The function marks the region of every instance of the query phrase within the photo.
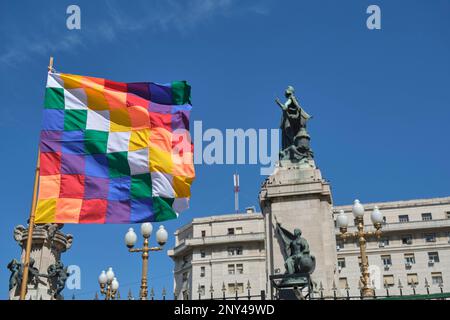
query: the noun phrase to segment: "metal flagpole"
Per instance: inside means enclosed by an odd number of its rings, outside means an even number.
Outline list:
[[[24,260],[23,265],[23,272],[21,284],[20,296],[20,300],[24,300],[27,292],[27,288],[29,269],[30,254],[31,250],[32,242],[34,227],[35,215],[37,194],[38,190],[39,181],[40,159],[40,149],[38,149],[37,164],[36,164],[34,185],[33,190],[32,200],[30,214],[28,230],[28,235]],[[53,57],[50,57],[48,69],[50,73],[53,69]]]

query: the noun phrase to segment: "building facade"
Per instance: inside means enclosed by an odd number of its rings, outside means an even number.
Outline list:
[[[376,204],[384,215],[385,220],[382,226],[382,234],[379,240],[373,237],[367,239],[367,253],[371,274],[371,280],[379,294],[385,294],[387,287],[392,295],[400,294],[399,280],[404,294],[423,294],[427,293],[426,285],[429,284],[429,291],[435,293],[440,292],[440,284],[445,292],[450,292],[450,197],[442,198],[388,202],[365,204],[366,213],[364,219],[367,228],[371,230],[370,213]],[[359,265],[360,257],[358,244],[353,240],[342,241],[339,236],[340,230],[336,227],[337,265],[336,285],[341,294],[344,294],[346,285],[350,286],[350,295],[355,296],[359,295]],[[350,221],[352,206],[334,206],[335,213],[343,209],[348,215]],[[347,232],[356,232],[355,225],[350,223]]]
[[[248,213],[213,216],[204,218],[196,218],[175,232],[175,247],[167,252],[174,262],[174,295],[176,299],[207,299],[211,298],[233,297],[237,292],[239,296],[247,296],[249,292],[252,296],[261,294],[261,290],[266,290],[265,272],[265,249],[264,220],[262,214],[250,212]]]
[[[262,213],[244,213],[197,218],[175,232],[176,244],[168,253],[174,261],[174,292],[176,299],[201,299],[232,297],[237,292],[239,296],[246,297],[248,292],[257,299],[261,292],[270,293],[270,285],[267,280],[269,271],[266,262],[266,241],[265,222]],[[385,295],[387,287],[392,295],[400,295],[399,280],[404,294],[427,294],[426,283],[430,292],[450,292],[450,197],[364,204],[366,211],[365,221],[367,229],[373,229],[370,220],[370,213],[376,204],[385,217],[381,239],[367,238],[367,253],[370,267],[372,283],[378,295]],[[341,241],[339,235],[340,231],[337,227],[332,238],[336,245],[337,259],[334,270],[337,295],[345,297],[347,285],[351,296],[359,296],[360,259],[358,244],[353,240]],[[351,217],[351,205],[333,207],[334,216],[340,209]],[[356,231],[355,227],[350,223],[347,233]]]

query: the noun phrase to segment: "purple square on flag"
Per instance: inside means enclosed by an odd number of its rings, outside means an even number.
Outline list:
[[[106,223],[130,223],[130,202],[129,200],[123,201],[119,201],[109,200],[108,202],[106,218]]]
[[[145,198],[143,199],[133,199],[131,202],[131,208],[130,223],[152,222],[155,221],[155,216],[153,210],[153,203],[152,198]]]
[[[173,104],[172,99],[172,93],[171,86],[170,84],[162,85],[154,83],[150,83],[150,97],[151,101],[161,104],[169,105]]]
[[[127,86],[128,87],[127,90],[129,93],[132,93],[144,99],[149,100],[150,100],[150,96],[149,85],[148,83],[128,83]]]
[[[85,176],[85,188],[84,199],[107,199],[108,194],[109,180],[110,179],[89,176]]]
[[[178,129],[184,129],[189,130],[189,111],[181,111],[181,110],[177,112],[172,114],[172,123],[171,121],[172,128],[173,130]]]
[[[61,173],[66,174],[79,174],[84,175],[85,171],[85,162],[84,155],[69,154],[63,153],[62,152],[61,161]]]
[[[169,114],[173,113],[173,107],[175,106],[169,105],[165,105],[161,104],[151,101],[149,104],[148,112],[154,112],[164,114]]]
[[[86,165],[85,164],[86,169],[85,174],[89,176],[104,178],[109,178],[109,169],[106,154],[96,154],[92,155],[86,155],[85,159]]]
[[[64,130],[64,110],[50,109],[44,109],[43,111],[42,124],[42,130],[60,130],[60,131]]]
[[[61,152],[61,141],[62,132],[60,131],[41,131],[40,139],[40,148],[41,152]]]
[[[109,186],[108,199],[113,200],[126,200],[130,199],[131,177],[129,176],[124,176],[126,177],[111,178],[109,184]]]
[[[84,132],[82,131],[64,131],[61,138],[62,144],[62,151],[63,153],[74,154],[84,154]]]

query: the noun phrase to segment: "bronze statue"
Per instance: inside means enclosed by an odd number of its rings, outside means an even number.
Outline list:
[[[294,234],[285,229],[277,222],[276,225],[276,231],[279,236],[283,242],[283,246],[282,247],[285,258],[285,263],[286,273],[289,274],[299,273],[303,274],[307,273],[309,274],[313,272],[315,268],[315,257],[312,255],[310,253],[309,245],[306,239],[301,236],[301,230],[297,228],[294,230]]]
[[[11,272],[11,274],[9,280],[9,290],[11,290],[15,287],[16,287],[20,286],[22,278],[23,268],[22,263],[15,259],[13,259],[8,263],[7,267]]]
[[[65,284],[69,274],[67,271],[67,267],[64,267],[63,263],[61,261],[57,261],[56,263],[49,266],[47,270],[48,275],[46,276],[52,280],[53,281],[55,282],[56,288],[54,296],[54,298],[58,299],[63,299],[63,296],[61,294],[62,290],[65,288]]]
[[[310,138],[306,129],[307,121],[312,118],[300,105],[294,93],[294,88],[289,85],[285,92],[286,101],[283,105],[278,98],[275,100],[282,110],[282,117],[280,127],[282,134],[282,147],[279,156],[280,160],[290,160],[293,162],[298,162],[304,159],[313,159],[313,153],[309,145]]]
[[[57,261],[56,263],[49,266],[47,270],[47,274],[39,274],[39,276],[47,278],[52,282],[52,286],[55,287],[55,292],[53,296],[56,299],[61,300],[64,298],[61,294],[62,290],[65,288],[65,284],[69,274],[67,271],[67,267],[64,267],[63,263],[61,261]]]

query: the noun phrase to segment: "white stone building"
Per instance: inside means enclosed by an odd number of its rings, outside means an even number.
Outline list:
[[[203,218],[196,218],[190,223],[177,230],[175,234],[176,243],[174,248],[168,251],[169,256],[174,260],[174,292],[176,299],[198,299],[200,294],[202,299],[211,298],[211,285],[214,291],[212,293],[214,298],[223,297],[223,286],[225,285],[225,293],[227,297],[235,295],[236,289],[239,296],[247,296],[249,289],[251,295],[260,295],[262,290],[266,290],[265,271],[265,249],[264,223],[263,216],[258,213],[250,212],[248,213],[214,216]]]
[[[220,298],[224,295],[221,287],[225,286],[226,297],[234,296],[236,289],[239,296],[247,296],[247,282],[251,285],[251,295],[259,296],[263,289],[269,297],[270,293],[270,285],[267,281],[268,275],[266,260],[266,240],[263,214],[253,212],[197,218],[175,232],[176,244],[168,253],[175,262],[174,273],[174,292],[177,299],[198,299],[200,294],[203,300],[211,297],[210,289],[212,285],[214,298]],[[413,294],[413,288],[408,284],[415,283],[416,294],[426,293],[425,278],[428,282],[430,294],[440,292],[440,282],[444,292],[450,292],[450,197],[441,198],[364,204],[366,210],[365,223],[368,230],[373,229],[370,220],[370,212],[376,204],[385,216],[381,239],[369,238],[367,244],[367,254],[377,295],[386,295],[384,284],[388,285],[390,294],[399,295],[398,282],[400,280],[403,287],[402,291],[404,295]],[[336,227],[334,236],[337,252],[337,260],[334,268],[335,280],[338,296],[346,296],[346,283],[350,288],[350,296],[359,296],[358,284],[360,275],[359,264],[359,248],[355,241],[349,240],[342,242],[339,238],[339,231]],[[334,214],[342,209],[351,217],[351,205],[346,206],[334,206],[332,210]],[[351,224],[348,228],[348,232],[355,232],[355,227]],[[326,288],[325,292],[330,292],[330,288]]]
[[[425,279],[427,279],[430,293],[436,293],[440,292],[439,284],[442,283],[442,289],[445,293],[450,291],[450,197],[442,198],[364,204],[366,211],[364,219],[367,230],[374,229],[370,221],[370,213],[376,204],[385,217],[385,222],[382,227],[382,235],[379,241],[375,238],[368,238],[367,245],[367,254],[372,277],[378,295],[386,295],[385,285],[389,286],[389,293],[395,295],[401,294],[398,288],[399,280],[403,287],[402,294],[413,294],[411,283],[415,283],[415,290],[417,294],[427,294]],[[359,295],[358,285],[359,281],[359,248],[355,240],[347,240],[343,242],[337,235],[337,264],[336,285],[342,295],[346,294],[345,286],[348,282],[351,296]],[[351,222],[347,232],[355,232],[351,210],[352,206],[334,206],[335,213],[342,209],[347,213]],[[340,233],[336,227],[336,235]]]

